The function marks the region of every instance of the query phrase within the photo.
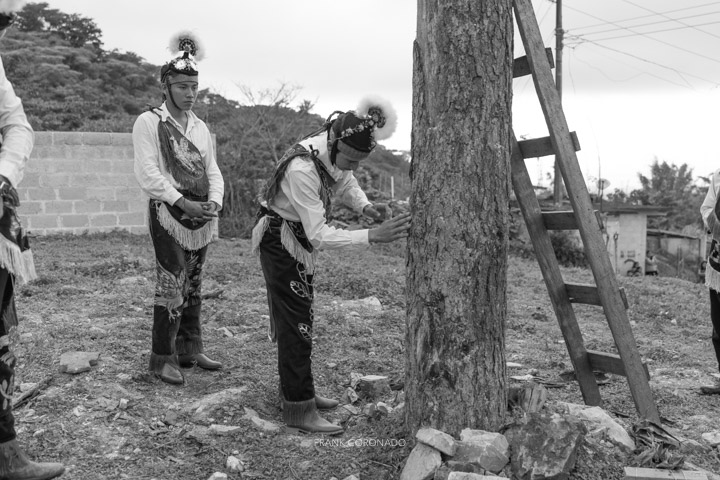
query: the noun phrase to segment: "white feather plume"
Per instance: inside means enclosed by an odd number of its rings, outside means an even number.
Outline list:
[[[25,3],[25,0],[0,0],[0,13],[4,13],[7,14],[15,12],[21,10]]]
[[[190,40],[195,46],[195,52],[191,53],[195,61],[199,61],[203,59],[205,55],[203,45],[196,34],[188,30],[183,30],[173,35],[170,40],[169,49],[172,55],[176,55],[185,52],[180,47],[182,40]]]
[[[381,127],[376,127],[374,133],[374,139],[377,141],[384,140],[391,137],[397,126],[398,117],[396,111],[390,102],[382,97],[371,95],[363,98],[360,102],[356,112],[360,116],[367,116],[371,108],[375,107],[380,109],[385,119],[385,124]]]

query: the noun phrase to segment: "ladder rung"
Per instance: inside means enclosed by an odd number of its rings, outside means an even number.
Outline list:
[[[573,211],[546,211],[541,213],[546,230],[577,230],[578,227],[575,216]],[[602,229],[602,217],[599,211],[594,211],[596,219],[600,228]]]
[[[515,59],[513,65],[513,78],[517,78],[531,74],[531,69],[526,55]],[[554,68],[554,60],[551,48],[546,48],[545,50],[550,66],[550,68]]]
[[[595,285],[566,283],[565,286],[569,299],[570,303],[586,304],[591,305],[602,306],[602,302],[599,295],[597,287]],[[624,288],[620,286],[619,290],[625,309],[629,308],[628,302]]]
[[[596,370],[619,375],[627,376],[624,363],[619,355],[587,350],[587,355],[593,370]],[[650,380],[650,375],[646,364],[642,363],[642,366],[647,379]]]
[[[524,140],[519,141],[518,144],[524,159],[542,157],[555,154],[556,153],[551,142],[551,138],[548,136],[534,139]],[[579,141],[575,132],[570,132],[571,138],[575,151],[579,151],[580,149]]]

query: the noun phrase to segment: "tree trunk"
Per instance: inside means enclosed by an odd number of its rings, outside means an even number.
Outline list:
[[[506,315],[506,279],[508,234],[513,31],[511,0],[418,0],[417,38],[414,47],[412,156],[412,227],[408,241],[406,361],[406,423],[411,432],[428,425],[455,436],[465,427],[497,431],[504,421],[506,409],[504,336]]]

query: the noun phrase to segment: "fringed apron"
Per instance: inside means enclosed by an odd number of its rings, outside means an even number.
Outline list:
[[[152,346],[152,351],[162,362],[168,359],[162,357],[203,352],[200,322],[202,269],[206,258],[207,245],[211,242],[217,219],[204,223],[194,222],[178,207],[159,200],[150,199],[149,227],[156,256],[156,282]],[[187,200],[208,201],[209,181],[202,157],[197,147],[169,122],[161,120],[157,123],[161,157],[166,169],[180,185],[179,191]]]
[[[715,206],[707,221],[712,237],[711,247],[706,266],[705,279],[705,285],[709,287],[711,319],[713,326],[712,336],[711,337],[716,356],[719,372],[720,370],[720,243],[720,202],[716,201]]]
[[[18,204],[17,195],[12,186],[6,185],[7,196],[2,191],[3,214],[0,220],[0,293],[2,297],[0,304],[0,443],[15,439],[14,419],[11,406],[14,387],[14,370],[16,359],[10,348],[11,344],[11,333],[18,323],[14,299],[14,283],[15,279],[25,283],[36,278],[34,262],[27,238],[20,224],[16,211]]]
[[[301,222],[295,222],[284,219],[270,208],[272,200],[280,188],[280,183],[290,162],[297,157],[302,156],[313,161],[320,179],[319,197],[323,203],[328,221],[332,195],[331,185],[335,182],[314,151],[309,151],[300,145],[296,145],[285,153],[268,184],[264,197],[268,206],[260,208],[252,239],[253,251],[259,251],[261,264],[266,283],[270,317],[270,339],[278,343],[278,366],[281,390],[285,400],[292,402],[307,401],[315,396],[311,365],[313,316],[313,280],[317,253],[307,237]]]

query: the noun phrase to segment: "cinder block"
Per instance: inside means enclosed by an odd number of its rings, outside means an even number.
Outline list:
[[[108,201],[102,202],[102,212],[129,212],[129,205],[128,201],[113,200],[115,201]]]
[[[41,187],[52,187],[54,188],[66,186],[71,186],[71,176],[67,173],[42,173],[40,177],[40,181]]]
[[[82,163],[76,159],[58,158],[51,161],[46,161],[44,167],[45,173],[77,173],[82,172]]]
[[[29,160],[27,166],[28,169],[34,169],[39,160],[44,160],[49,158],[53,158],[56,154],[56,149],[51,145],[38,145],[37,142],[34,146]]]
[[[28,188],[27,191],[27,200],[33,201],[56,200],[56,192],[54,188]]]
[[[90,224],[88,215],[64,215],[59,218],[62,228],[74,228],[89,227],[89,223]]]
[[[128,186],[136,184],[136,181],[134,175],[124,174],[117,174],[109,173],[107,174],[98,175],[97,181],[96,185],[101,186],[114,186],[112,187]]]
[[[20,186],[25,187],[40,187],[40,178],[41,174],[38,172],[28,172],[26,171],[19,185],[16,185],[16,188]]]
[[[82,143],[85,145],[110,145],[112,141],[112,134],[108,132],[83,132],[82,137]]]
[[[128,227],[129,226],[142,226],[146,224],[146,217],[145,213],[137,212],[132,213],[124,213],[118,214],[118,222],[120,226]]]
[[[62,187],[58,189],[59,200],[81,200],[86,198],[87,194],[87,187]]]
[[[45,145],[51,145],[53,142],[53,132],[34,132],[34,148],[40,145],[44,146]]]
[[[114,160],[112,163],[111,173],[117,173],[124,174],[135,175],[134,170],[134,159],[127,159],[123,158],[123,159]]]
[[[91,227],[117,227],[118,223],[117,215],[113,214],[90,214],[90,223]]]
[[[59,217],[56,215],[36,215],[28,217],[27,230],[46,229],[51,229],[59,227]]]
[[[40,202],[26,201],[21,203],[20,207],[18,207],[18,215],[33,215],[45,212],[43,207],[45,202]]]
[[[73,213],[73,202],[64,200],[57,200],[55,201],[45,202],[45,214],[66,214]]]
[[[98,200],[90,199],[92,200],[78,200],[73,202],[73,206],[75,214],[80,214],[99,213],[102,208],[102,202]]]
[[[86,173],[105,174],[111,172],[113,162],[109,160],[97,158],[93,158],[89,159],[82,159],[82,171]]]
[[[71,174],[69,182],[69,186],[75,187],[80,186],[91,187],[98,186],[98,181],[99,175],[94,173],[80,173],[78,174]]]
[[[53,141],[55,145],[82,145],[83,141],[83,132],[53,132]]]
[[[119,146],[132,146],[132,133],[112,133],[112,144]]]
[[[141,190],[137,183],[133,183],[126,186],[116,186],[115,191],[115,198],[119,200],[142,200],[147,203],[148,199],[147,195]]]
[[[111,187],[87,187],[87,199],[92,200],[98,200],[102,201],[115,200],[116,198],[115,192],[115,188]]]
[[[93,154],[98,158],[106,159],[114,161],[126,161],[128,148],[109,145],[107,146],[93,146]]]

